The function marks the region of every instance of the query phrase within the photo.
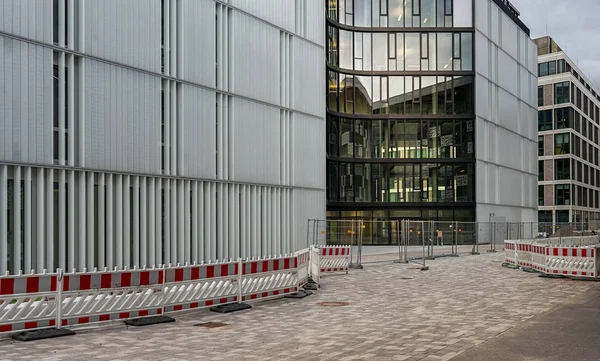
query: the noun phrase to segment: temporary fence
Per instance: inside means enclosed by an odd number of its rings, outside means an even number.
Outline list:
[[[319,284],[322,273],[339,272],[348,272],[350,246],[313,246],[293,254],[261,259],[250,259],[208,264],[178,266],[165,266],[153,269],[85,272],[65,274],[60,269],[54,274],[22,275],[0,277],[0,333],[51,328],[142,318],[185,310],[273,298],[295,293],[311,279]]]
[[[368,226],[361,220],[326,220],[308,219],[307,239],[308,238],[307,244],[317,246],[327,245],[331,246],[348,245],[350,248],[349,261],[351,267],[360,268],[362,263],[362,241],[363,229]]]
[[[505,240],[505,262],[510,265],[532,270],[550,275],[558,275],[570,277],[599,279],[600,263],[598,252],[600,246],[598,236],[591,236],[587,237],[571,237],[542,239],[516,240]]]

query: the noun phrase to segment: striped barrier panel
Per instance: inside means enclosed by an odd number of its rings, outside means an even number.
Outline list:
[[[321,250],[315,246],[311,246],[309,249],[310,254],[309,259],[309,277],[318,285],[320,285],[321,261]]]
[[[0,277],[0,333],[27,330],[33,330],[54,327],[56,326],[57,312],[57,301],[56,297],[57,285],[57,274],[41,274],[39,275],[13,276]]]
[[[66,326],[153,316],[162,314],[162,294],[164,279],[164,269],[154,269],[152,270],[129,270],[110,272],[98,272],[66,274],[61,282],[62,288],[60,316],[62,326]]]
[[[310,249],[307,249],[296,252],[296,256],[298,259],[298,267],[297,271],[298,283],[298,287],[302,286],[308,282],[309,274],[310,253]]]
[[[506,240],[504,241],[505,247],[504,246],[505,252],[505,262],[516,266],[517,264],[516,242],[517,241],[511,240]]]
[[[554,246],[550,246],[546,248],[546,272],[549,274],[556,274],[574,277],[593,278],[598,278],[599,268],[597,246],[570,247]]]
[[[248,261],[244,262],[243,273],[241,283],[242,302],[275,297],[279,297],[287,294],[296,293],[299,287],[298,271],[299,267],[299,258],[296,256],[284,256],[282,257],[264,260]]]
[[[533,258],[532,260],[532,255],[531,251],[532,247],[531,241],[516,241],[516,245],[517,263],[518,266],[523,267],[532,268]]]
[[[531,268],[537,271],[546,273],[546,251],[547,245],[535,242],[534,244],[530,245],[531,251]]]
[[[171,268],[165,269],[164,308],[165,313],[213,306],[230,303],[238,301],[239,287],[238,288],[239,277],[240,262],[233,262],[209,264]]]
[[[344,272],[348,273],[348,269],[350,264],[350,246],[320,246],[321,253],[320,254],[320,273],[327,273]]]

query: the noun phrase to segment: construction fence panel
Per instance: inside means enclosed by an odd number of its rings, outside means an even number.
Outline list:
[[[57,301],[56,297],[57,285],[57,274],[42,274],[43,275],[8,276],[0,278],[0,333],[5,332],[11,332],[23,330],[33,330],[56,326],[57,310]]]
[[[350,246],[320,246],[320,274],[343,272],[347,273],[350,265]]]
[[[360,237],[363,246],[360,251],[361,259],[362,263],[386,262],[397,261],[401,259],[400,236],[400,220],[375,220],[373,221],[362,221],[361,228],[362,233]]]

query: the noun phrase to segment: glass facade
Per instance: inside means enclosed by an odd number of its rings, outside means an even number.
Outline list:
[[[390,219],[415,219],[475,221],[475,138],[473,49],[474,45],[471,0],[329,0],[328,4],[327,39],[328,43],[327,60],[328,71],[327,98],[327,181],[328,219],[356,218],[381,220]]]

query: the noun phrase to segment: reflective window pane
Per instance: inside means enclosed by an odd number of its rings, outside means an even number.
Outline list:
[[[437,36],[437,45],[438,49],[437,53],[438,57],[438,71],[448,71],[452,70],[452,34],[446,33],[438,33]]]
[[[405,33],[405,71],[420,71],[420,34],[413,34]]]

